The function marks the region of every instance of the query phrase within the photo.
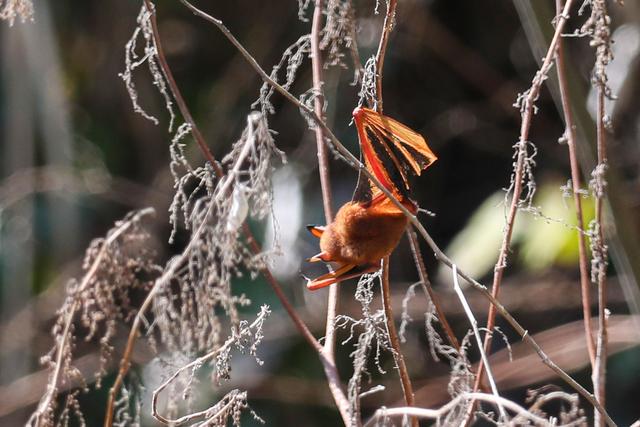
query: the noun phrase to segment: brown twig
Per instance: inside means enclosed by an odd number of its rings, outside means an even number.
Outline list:
[[[395,17],[397,4],[397,0],[387,0],[387,12],[384,20],[383,29],[377,51],[376,56],[376,111],[382,114],[383,110],[382,81],[385,54],[390,34],[393,28]]]
[[[400,343],[396,327],[395,327],[389,280],[389,255],[383,259],[382,266],[382,275],[381,282],[383,305],[385,316],[387,330],[392,348],[393,348],[393,354],[400,377],[403,393],[407,406],[415,406],[415,398],[411,381],[408,372],[403,353],[401,352]],[[418,427],[418,421],[416,417],[411,417],[412,425]]]
[[[302,103],[288,91],[270,77],[261,67],[255,59],[233,35],[221,21],[207,14],[194,6],[186,0],[179,0],[184,4],[196,15],[215,25],[218,29],[239,51],[262,80],[271,86],[287,100],[302,111],[323,128],[329,141],[342,157],[344,161],[356,170],[362,173],[377,186],[380,190],[409,220],[434,252],[435,259],[451,268],[454,263],[439,247],[417,218],[371,173],[365,167],[339,140],[324,121],[311,109]],[[616,425],[601,405],[596,401],[595,397],[553,362],[546,354],[528,332],[489,291],[486,287],[460,269],[457,274],[465,280],[485,297],[491,303],[527,344],[531,346],[545,364],[565,382],[580,394],[602,414],[608,425],[612,427]]]
[[[572,108],[570,102],[567,78],[566,74],[563,41],[559,39],[556,55],[556,65],[559,89],[565,123],[565,136],[568,148],[570,164],[573,196],[576,212],[579,258],[580,281],[581,287],[584,325],[588,351],[592,369],[594,369],[596,348],[593,336],[593,331],[591,317],[591,294],[587,255],[586,241],[584,233],[584,222],[582,209],[580,168],[577,157],[576,148],[577,140]],[[556,0],[556,6],[557,14],[562,13],[563,0]]]
[[[167,80],[169,86],[173,96],[184,119],[191,127],[191,131],[201,151],[207,160],[215,170],[216,174],[221,175],[222,171],[211,152],[194,120],[178,87],[172,72],[166,59],[159,34],[155,11],[155,7],[150,0],[143,0],[146,8],[150,16],[150,20],[156,52],[163,74]]]
[[[416,405],[410,377],[404,359],[394,321],[389,284],[389,255],[382,261],[382,299],[388,332],[402,386],[403,393],[405,401],[408,406]],[[396,12],[397,0],[389,0],[387,3],[387,10],[384,21],[383,28],[376,56],[376,111],[383,114],[383,98],[382,91],[383,71],[386,49],[388,44],[388,40],[393,27]],[[411,421],[412,427],[418,427],[418,418],[412,416]]]
[[[552,65],[556,50],[573,1],[567,0],[564,8],[558,19],[554,35],[542,64],[532,81],[530,88],[521,102],[522,121],[519,140],[517,146],[517,157],[514,178],[512,198],[506,220],[503,240],[499,254],[498,260],[495,266],[492,287],[492,298],[498,298],[504,270],[506,268],[508,255],[517,212],[518,212],[523,185],[523,177],[525,166],[529,133],[534,112],[535,102],[538,97],[543,83]],[[492,342],[492,332],[495,325],[496,309],[492,304],[489,310],[486,327],[487,331],[484,342],[484,350],[488,355]],[[478,390],[483,380],[484,372],[482,360],[479,365],[474,386],[474,391]],[[468,415],[470,419],[474,405],[471,405]]]
[[[325,373],[329,379],[329,387],[340,412],[344,423],[348,426],[349,416],[348,410],[349,405],[343,392],[338,372],[335,366],[335,320],[338,304],[339,291],[337,283],[329,287],[328,295],[324,346],[319,352],[324,361]],[[323,116],[324,103],[322,70],[323,66],[322,56],[319,46],[320,30],[322,22],[323,0],[316,0],[312,21],[311,38],[311,53],[313,88],[315,92],[314,105],[314,111],[319,117]],[[329,171],[329,166],[324,131],[321,126],[315,126],[315,132],[319,171],[325,219],[327,225],[333,221],[333,204]]]
[[[595,397],[601,405],[605,406],[606,363],[607,359],[607,279],[606,275],[607,259],[607,247],[604,240],[604,203],[606,194],[607,144],[606,128],[605,99],[610,93],[607,83],[606,67],[612,58],[609,22],[605,0],[596,0],[591,4],[592,12],[591,16],[585,25],[591,27],[592,44],[596,49],[596,60],[592,79],[597,91],[597,115],[596,119],[597,133],[597,165],[593,172],[592,189],[595,195],[595,228],[592,232],[592,281],[596,281],[598,288],[598,328],[595,363],[592,374]],[[598,414],[594,414],[594,425],[599,427],[603,425],[604,421]]]
[[[429,279],[414,229],[410,226],[406,232],[409,242],[420,280],[420,283],[426,298],[432,302],[439,320],[450,344],[456,351],[459,351],[460,345],[451,327],[441,306],[440,300],[433,288]]]
[[[323,89],[323,63],[319,43],[324,3],[324,0],[316,0],[312,21],[311,38],[311,53],[313,88],[315,93],[314,102],[314,111],[318,116],[323,117],[324,102]],[[325,137],[322,127],[315,125],[315,132],[319,172],[326,225],[333,221],[333,204],[326,145],[324,141]],[[335,319],[338,303],[338,285],[334,284],[329,287],[327,310],[324,349],[324,354],[329,360],[334,361],[335,339]]]

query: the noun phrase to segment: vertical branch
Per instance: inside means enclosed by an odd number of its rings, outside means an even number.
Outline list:
[[[481,356],[481,360],[484,362],[489,380],[491,391],[497,402],[499,402],[500,402],[500,398],[495,381],[488,360],[486,353],[483,349],[483,346],[478,327],[478,323],[463,293],[458,281],[457,267],[454,263],[452,270],[454,289],[462,305],[466,315],[470,323]],[[507,417],[506,412],[501,404],[499,403],[498,404],[500,415],[500,421],[506,421]]]
[[[337,311],[339,291],[338,284],[333,284],[329,286],[324,346],[321,353],[334,367],[327,377],[335,376],[335,381],[329,381],[329,388],[339,406],[345,425],[348,420],[348,412],[344,411],[345,405],[339,403],[340,397],[344,398],[338,373],[335,367],[335,319]],[[311,53],[314,100],[314,110],[317,116],[322,118],[324,109],[323,80],[322,72],[323,68],[322,56],[319,45],[320,34],[324,4],[324,0],[316,0],[312,21],[311,38]],[[333,205],[326,144],[324,131],[322,127],[316,124],[315,129],[318,163],[325,219],[327,225],[333,221]]]
[[[598,288],[598,329],[595,364],[592,374],[595,396],[599,404],[605,407],[605,393],[607,350],[607,284],[606,275],[608,250],[604,240],[604,203],[606,192],[606,171],[607,167],[605,98],[611,96],[607,81],[606,67],[612,58],[610,47],[610,19],[607,13],[605,0],[596,0],[591,3],[592,13],[585,26],[591,30],[592,40],[591,44],[596,47],[596,60],[592,79],[597,91],[597,165],[592,174],[593,178],[591,186],[596,198],[595,215],[595,227],[592,231],[592,281],[596,281]],[[594,413],[594,426],[604,426],[604,420],[599,413]]]
[[[498,260],[495,266],[491,293],[494,299],[498,298],[504,271],[506,267],[508,254],[523,186],[523,176],[527,151],[529,132],[534,113],[535,102],[539,95],[541,87],[551,67],[558,43],[565,25],[573,0],[567,0],[561,15],[559,15],[554,35],[544,59],[543,63],[533,79],[531,87],[526,93],[521,105],[522,121],[519,140],[517,144],[517,155],[512,198],[507,216],[503,240],[500,250]],[[496,311],[495,305],[491,305],[489,309],[484,346],[485,353],[489,353],[492,340],[492,331],[495,325]],[[478,369],[474,387],[474,391],[478,390],[483,380],[484,370],[484,364],[481,359]]]
[[[440,322],[450,344],[456,351],[459,351],[460,345],[451,327],[441,306],[440,300],[432,288],[418,243],[416,234],[413,227],[409,227],[406,233],[409,240],[411,249],[418,273],[423,291],[426,297],[431,300],[435,308],[436,314]]]
[[[154,4],[149,0],[143,0],[146,8],[150,15],[150,20],[156,52],[162,71],[166,79],[175,100],[182,115],[186,122],[190,125],[193,136],[204,156],[214,169],[217,175],[221,175],[222,171],[216,162],[214,157],[206,143],[189,110],[180,91],[177,86],[175,79],[166,59],[159,35]]]
[[[387,0],[387,12],[385,16],[382,33],[376,55],[376,111],[382,114],[383,110],[382,81],[384,62],[385,55],[389,37],[394,25],[397,4],[397,0]]]
[[[596,227],[596,243],[599,247],[597,253],[603,258],[594,261],[605,264],[600,267],[597,275],[598,295],[598,330],[596,350],[596,357],[593,372],[594,393],[600,405],[605,406],[605,394],[607,347],[608,336],[607,329],[607,292],[606,265],[607,249],[604,243],[603,222],[603,212],[604,192],[596,191],[596,211],[595,215]],[[606,133],[604,122],[605,118],[604,107],[604,90],[599,84],[598,91],[597,124],[598,165],[595,170],[602,170],[602,175],[595,178],[603,180],[606,163]],[[594,425],[599,426],[604,425],[604,421],[596,411]]]
[[[399,374],[404,396],[407,406],[415,406],[415,400],[411,382],[405,362],[403,354],[400,348],[400,343],[396,327],[394,321],[389,280],[389,255],[383,259],[382,266],[382,272],[381,283],[384,312],[385,312],[386,325],[391,345],[393,349],[393,354]],[[418,427],[418,419],[412,416],[412,426]]]
[[[400,378],[405,401],[408,406],[415,406],[415,401],[412,385],[400,346],[400,342],[394,322],[389,283],[389,255],[383,259],[382,266],[382,298],[388,332]],[[387,0],[387,12],[385,16],[382,32],[376,56],[376,111],[382,114],[383,110],[382,81],[383,79],[383,70],[385,55],[389,37],[392,30],[396,12],[397,0]],[[418,427],[418,418],[412,416],[411,421],[412,427]]]
[[[566,73],[563,41],[559,39],[556,55],[556,65],[559,88],[565,124],[565,136],[568,148],[570,162],[572,189],[576,212],[579,258],[579,265],[583,312],[586,342],[592,369],[594,369],[596,352],[591,317],[591,292],[587,258],[586,239],[584,233],[584,222],[582,210],[580,169],[576,151],[576,131],[571,104]],[[562,13],[563,0],[556,0],[556,10],[558,15]]]

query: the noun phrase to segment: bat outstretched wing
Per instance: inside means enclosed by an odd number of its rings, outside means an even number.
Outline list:
[[[418,175],[437,159],[421,135],[399,122],[367,108],[358,107],[354,110],[353,115],[359,137],[361,152],[366,167],[393,195],[401,201],[410,199],[408,175]],[[374,200],[380,200],[381,190],[361,173],[352,200],[364,203],[368,203]]]

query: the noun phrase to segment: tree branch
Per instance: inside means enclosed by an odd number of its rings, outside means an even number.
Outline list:
[[[389,255],[383,259],[382,266],[382,271],[381,284],[383,305],[385,316],[387,330],[393,350],[393,355],[399,374],[401,382],[404,398],[408,406],[415,406],[415,398],[411,381],[408,372],[403,353],[401,351],[400,343],[396,327],[395,326],[392,305],[391,293],[389,281]],[[418,423],[418,419],[412,416],[412,425],[417,427]]]
[[[577,136],[570,100],[566,74],[564,48],[562,38],[558,42],[556,57],[556,66],[561,100],[565,123],[565,136],[567,143],[570,163],[573,197],[576,210],[576,219],[578,238],[579,264],[585,334],[592,370],[595,365],[595,354],[596,350],[593,335],[593,330],[591,318],[591,293],[587,257],[586,240],[583,230],[585,230],[582,209],[580,168],[576,152]],[[562,13],[563,0],[556,0],[556,6],[557,14]]]
[[[415,231],[412,227],[409,227],[406,233],[410,243],[410,245],[420,280],[421,286],[426,298],[430,299],[433,304],[439,320],[450,344],[456,351],[460,351],[460,345],[451,327],[441,306],[440,299],[434,291],[428,276]]]

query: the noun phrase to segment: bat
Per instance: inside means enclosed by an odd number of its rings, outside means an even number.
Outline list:
[[[320,253],[307,260],[311,262],[337,263],[335,270],[307,282],[307,289],[314,290],[378,270],[382,259],[391,253],[397,245],[408,223],[407,217],[385,194],[362,173],[360,172],[352,200],[341,207],[332,223],[325,226],[310,225],[306,227],[312,234],[320,239]],[[386,189],[412,213],[417,213],[417,205],[410,197],[409,175],[419,175],[437,159],[421,135],[395,120],[367,108],[357,107],[353,114],[365,167],[375,176]]]

